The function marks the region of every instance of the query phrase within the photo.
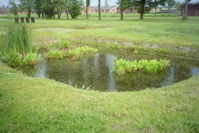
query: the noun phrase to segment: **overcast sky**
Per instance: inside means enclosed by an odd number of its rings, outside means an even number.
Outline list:
[[[0,6],[4,5],[7,6],[8,5],[8,1],[10,0],[0,0]],[[108,0],[108,4],[111,5],[116,5],[116,2],[119,0]],[[97,6],[98,4],[98,0],[91,0],[91,5],[93,6]],[[104,6],[105,1],[104,3],[104,1],[106,0],[101,0],[101,6]],[[194,3],[198,1],[199,1],[199,0],[191,0],[191,4],[193,2]],[[186,0],[175,0],[178,1],[183,2]],[[86,0],[84,0],[84,1],[85,1]]]

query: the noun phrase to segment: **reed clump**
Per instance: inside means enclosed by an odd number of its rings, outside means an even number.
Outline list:
[[[37,54],[37,50],[36,49],[32,47],[31,40],[30,29],[24,24],[16,24],[12,25],[8,25],[6,29],[5,30],[4,39],[5,37],[3,45],[1,49],[1,53],[0,57],[2,60],[4,62],[13,67],[15,67],[23,65],[33,65],[39,62],[40,57],[41,56]]]

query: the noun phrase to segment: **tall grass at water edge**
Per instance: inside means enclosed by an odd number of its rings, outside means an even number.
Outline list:
[[[30,64],[32,65],[38,62],[40,57],[39,56],[37,53],[37,50],[32,47],[31,40],[31,33],[29,28],[24,24],[15,24],[13,25],[8,25],[4,32],[4,41],[0,53],[1,51],[0,56],[3,62],[5,62],[9,65],[13,67],[17,67],[17,66]]]

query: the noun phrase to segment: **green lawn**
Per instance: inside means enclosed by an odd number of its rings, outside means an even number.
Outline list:
[[[165,88],[155,89],[151,88],[143,91],[135,92],[103,92],[80,90],[71,87],[65,84],[52,80],[40,78],[31,78],[14,69],[7,66],[6,64],[0,63],[0,132],[11,133],[15,132],[20,133],[27,132],[40,133],[44,132],[49,133],[53,132],[90,133],[103,133],[116,132],[120,133],[139,132],[166,132],[195,133],[199,132],[199,75]],[[34,45],[41,46],[50,44],[62,40],[70,41],[72,46],[81,45],[103,46],[110,45],[131,45],[142,50],[153,52],[172,54],[178,56],[184,56],[198,59],[199,55],[199,17],[189,17],[189,21],[183,21],[180,16],[162,17],[163,16],[154,17],[150,15],[143,20],[139,20],[137,16],[133,17],[127,16],[125,20],[121,21],[118,17],[103,17],[103,20],[98,21],[96,17],[90,18],[90,20],[86,20],[82,17],[76,20],[56,19],[49,20],[45,19],[36,19],[36,23],[32,23],[28,24],[32,30],[33,40]],[[13,24],[14,18],[7,21],[0,21],[0,28],[2,29],[8,24]],[[0,46],[3,42],[3,38],[0,38]]]

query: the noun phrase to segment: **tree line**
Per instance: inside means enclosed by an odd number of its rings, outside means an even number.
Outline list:
[[[85,0],[85,4],[83,0],[9,0],[10,10],[10,12],[16,15],[21,11],[26,11],[27,13],[27,17],[31,17],[31,12],[33,11],[37,13],[39,19],[40,18],[55,18],[55,15],[58,15],[58,18],[61,18],[62,13],[65,12],[68,20],[70,15],[72,19],[73,19],[77,18],[81,13],[85,6],[86,8],[86,19],[89,19],[88,11],[91,1],[92,0]],[[174,0],[118,0],[116,3],[121,12],[120,18],[122,21],[124,14],[124,10],[125,10],[129,8],[133,9],[132,8],[136,7],[137,12],[140,14],[140,19],[144,19],[144,14],[149,12],[153,7],[156,11],[156,9],[159,5],[164,6],[167,2],[168,6],[173,3]],[[99,21],[101,18],[101,0],[98,0],[98,13]],[[105,4],[107,7],[108,3],[108,0],[105,0]],[[189,1],[185,0],[185,3]],[[186,18],[187,20],[186,16],[182,16]]]

